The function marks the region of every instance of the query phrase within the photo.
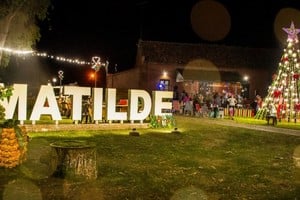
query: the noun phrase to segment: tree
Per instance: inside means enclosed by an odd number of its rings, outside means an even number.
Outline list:
[[[299,61],[300,54],[298,37],[297,35],[300,31],[300,29],[295,29],[294,23],[292,21],[290,28],[282,28],[288,35],[287,41],[287,45],[283,52],[276,74],[273,75],[272,80],[271,86],[269,86],[267,97],[264,98],[262,108],[260,109],[255,117],[258,118],[265,118],[269,114],[274,114],[279,120],[283,119],[287,119],[288,122],[292,119],[296,120],[297,116],[300,112],[299,89],[300,68]]]
[[[0,3],[0,67],[5,67],[8,65],[10,56],[9,53],[2,51],[1,47],[2,48],[9,48],[21,50],[22,49],[32,49],[33,47],[40,38],[40,32],[36,22],[44,20],[47,16],[48,7],[50,6],[50,0],[1,0]]]

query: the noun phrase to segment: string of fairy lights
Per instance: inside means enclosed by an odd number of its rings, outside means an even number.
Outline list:
[[[75,58],[69,58],[62,56],[58,56],[49,54],[45,52],[39,52],[31,50],[18,50],[10,48],[0,47],[0,51],[6,52],[10,54],[21,56],[26,56],[28,55],[41,57],[55,60],[61,62],[66,62],[74,64],[83,65],[94,65],[94,63],[89,61],[86,61]]]

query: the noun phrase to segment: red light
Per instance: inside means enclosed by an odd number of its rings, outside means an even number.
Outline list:
[[[95,75],[92,71],[89,76],[90,79],[94,79],[95,77]]]

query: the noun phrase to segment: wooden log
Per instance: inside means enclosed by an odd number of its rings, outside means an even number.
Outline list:
[[[51,167],[54,171],[53,176],[58,177],[76,180],[77,179],[81,180],[84,179],[93,180],[97,179],[97,156],[95,145],[89,143],[85,141],[75,140],[68,140],[66,141],[60,141],[50,144],[53,150]]]

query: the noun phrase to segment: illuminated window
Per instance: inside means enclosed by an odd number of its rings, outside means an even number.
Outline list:
[[[158,90],[163,90],[168,91],[170,86],[170,80],[162,79],[159,81],[158,88]]]

